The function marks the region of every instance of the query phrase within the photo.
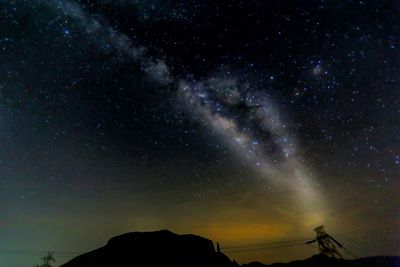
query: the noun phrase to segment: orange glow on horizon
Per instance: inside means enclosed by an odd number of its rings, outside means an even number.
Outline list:
[[[205,227],[196,231],[201,235],[212,239],[219,242],[227,244],[242,244],[248,242],[254,243],[255,242],[259,242],[283,239],[289,234],[292,228],[289,224],[275,223],[277,224],[254,223],[222,224],[216,223],[212,223]]]

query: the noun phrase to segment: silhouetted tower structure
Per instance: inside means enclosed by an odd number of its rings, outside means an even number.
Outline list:
[[[338,258],[343,259],[342,255],[341,255],[336,247],[336,245],[340,247],[340,248],[344,248],[343,247],[340,243],[327,233],[325,232],[324,227],[323,225],[314,229],[317,235],[315,240],[308,241],[307,244],[311,244],[312,243],[317,242],[319,247],[320,253],[329,257],[334,258]]]
[[[49,253],[46,256],[42,257],[43,263],[44,264],[38,265],[35,266],[37,267],[52,267],[51,262],[55,262],[55,260],[53,254],[55,253],[51,252],[47,252]]]

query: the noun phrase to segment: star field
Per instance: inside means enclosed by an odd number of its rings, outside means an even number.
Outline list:
[[[400,169],[400,38],[399,3],[395,1],[185,1],[85,0],[13,1],[0,2],[0,192],[0,248],[72,251],[85,251],[101,245],[111,236],[129,231],[167,228],[175,232],[200,234],[226,245],[232,245],[312,237],[312,229],[321,224],[361,256],[398,254],[399,200],[398,194]],[[317,251],[307,247],[294,250],[264,251],[228,255],[240,262],[259,260],[268,263],[308,257]],[[35,259],[0,254],[0,261],[12,267],[36,263]]]

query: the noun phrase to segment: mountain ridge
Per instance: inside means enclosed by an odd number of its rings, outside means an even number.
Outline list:
[[[259,262],[253,262],[240,265],[219,251],[218,245],[216,250],[212,241],[206,238],[200,236],[189,234],[176,234],[167,230],[149,232],[133,232],[127,233],[113,237],[104,246],[83,254],[74,258],[59,267],[165,267],[169,266],[174,267],[281,267],[358,267],[400,267],[400,257],[393,257],[389,256],[379,257],[371,257],[354,260],[349,260],[333,259],[320,254],[304,260],[299,260],[286,263],[276,263],[269,265],[263,264]]]

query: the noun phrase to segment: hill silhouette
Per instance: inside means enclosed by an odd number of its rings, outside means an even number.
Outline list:
[[[124,234],[110,239],[105,246],[77,257],[61,266],[62,267],[161,267],[165,266],[182,267],[235,267],[240,266],[233,262],[225,255],[216,251],[212,241],[199,236],[191,235],[178,235],[166,230],[152,232],[136,232]]]
[[[242,265],[242,267],[400,267],[400,257],[388,257],[390,256],[382,257],[371,257],[354,260],[333,259],[323,255],[319,254],[312,257],[308,259],[299,261],[295,261],[288,263],[278,263],[267,265],[257,262]]]
[[[151,232],[136,232],[124,234],[110,239],[105,246],[79,256],[59,267],[171,267],[240,267],[237,263],[230,260],[227,256],[220,252],[215,250],[214,245],[212,241],[202,237],[194,235],[178,235],[166,230]],[[345,260],[332,259],[322,255],[317,255],[305,260],[286,263],[279,263],[267,265],[257,262],[242,265],[242,267],[265,267],[269,266],[274,267],[329,267],[400,267],[400,257],[373,257],[360,259],[351,261]]]

